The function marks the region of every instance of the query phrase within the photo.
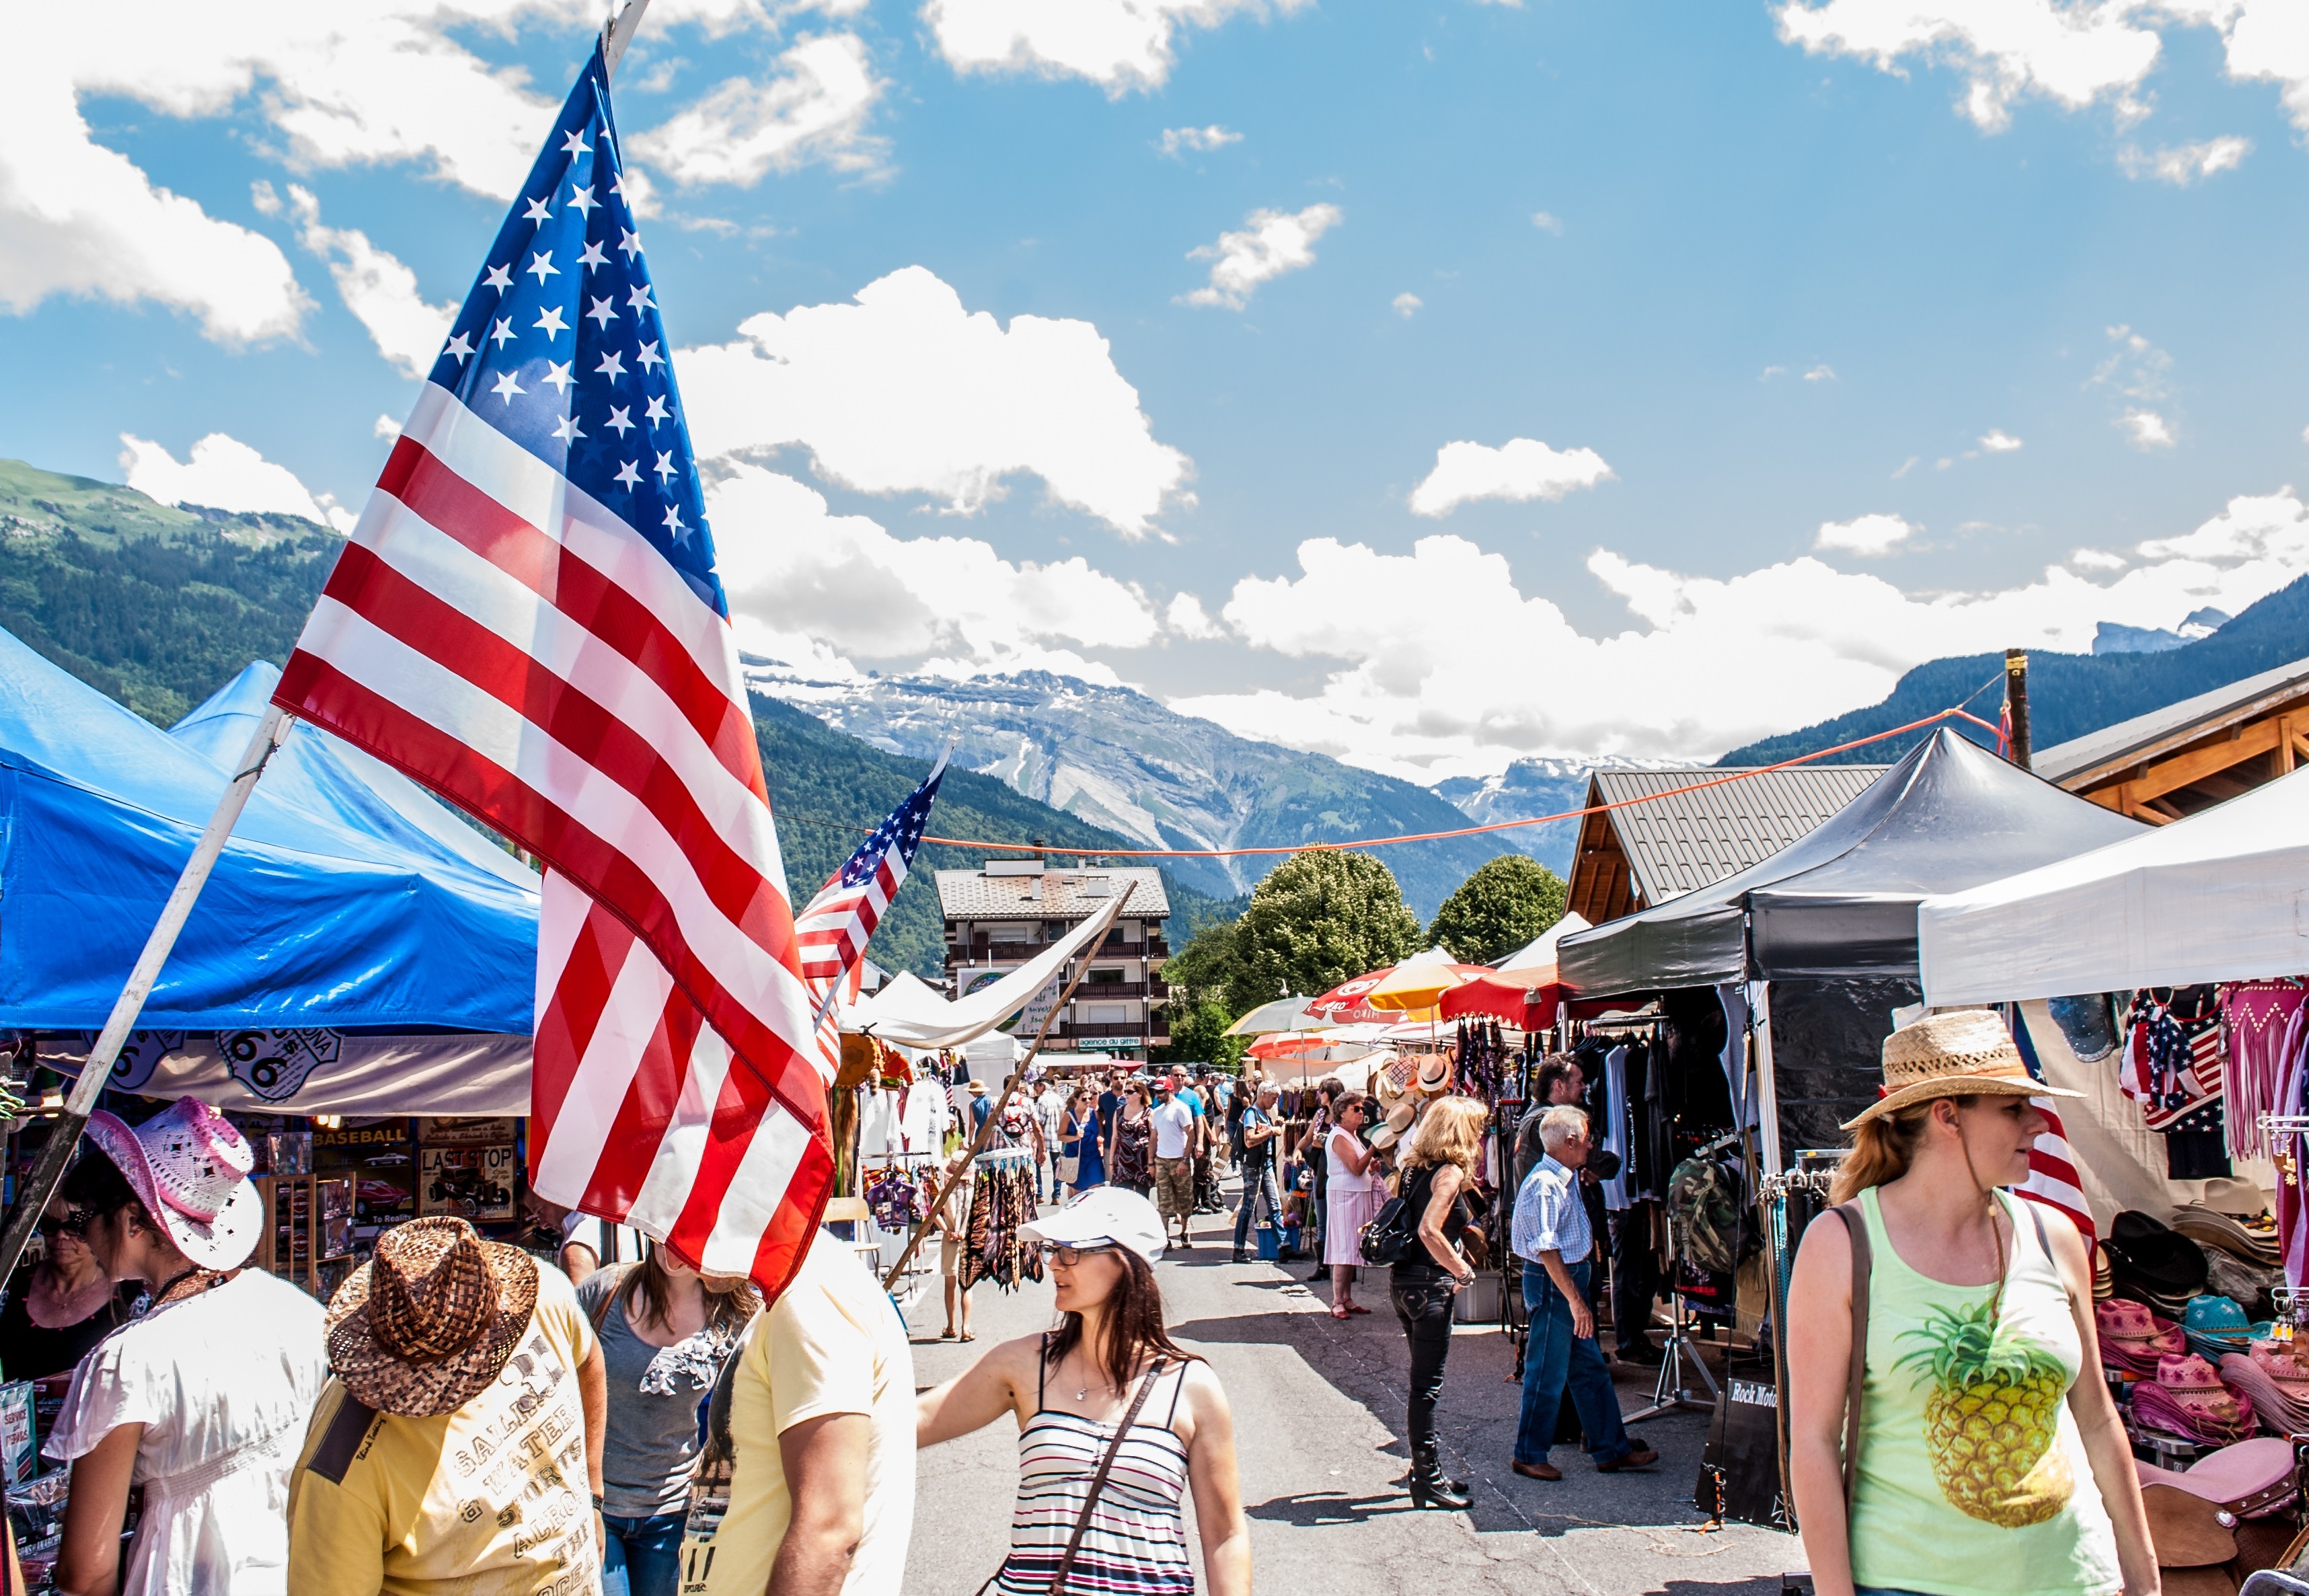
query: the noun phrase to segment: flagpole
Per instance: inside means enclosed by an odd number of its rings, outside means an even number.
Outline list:
[[[260,775],[295,723],[286,710],[272,704],[260,720],[238,767],[184,867],[64,1106],[63,1110],[0,1236],[0,1281],[11,1277],[38,1221],[60,1183],[79,1136],[119,1054]]]
[[[603,29],[602,46],[605,72],[612,76],[649,4],[649,0],[628,0],[621,11]]]
[[[1095,951],[1094,945],[1086,945],[1073,976],[1045,1017],[1031,1048],[1014,1067],[999,1098],[996,1099],[960,1167],[950,1173],[941,1170],[925,1216],[915,1223],[904,1249],[884,1278],[885,1291],[892,1291],[936,1219],[952,1187],[970,1171],[977,1157],[985,1151],[1009,1099],[1016,1092],[1026,1070],[1037,1057],[1051,1026],[1087,972]],[[1136,889],[1134,882],[1109,912],[1108,924],[1111,926]]]

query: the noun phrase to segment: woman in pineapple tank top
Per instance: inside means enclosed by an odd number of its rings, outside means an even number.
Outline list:
[[[2028,1179],[2028,1152],[2047,1122],[2030,1097],[2072,1095],[2033,1081],[2001,1018],[1985,1010],[1934,1014],[1895,1032],[1883,1045],[1884,1094],[1845,1127],[1855,1139],[1834,1182],[1835,1208],[1809,1227],[1793,1272],[1787,1309],[1790,1472],[1794,1505],[1818,1595],[2006,1596],[2011,1592],[2153,1593],[2160,1582],[2126,1434],[2099,1371],[2086,1244],[2063,1213],[2001,1190]],[[1853,1416],[1855,1277],[1865,1279],[1864,1363]]]

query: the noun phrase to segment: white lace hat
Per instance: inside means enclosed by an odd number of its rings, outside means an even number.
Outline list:
[[[230,1269],[246,1261],[261,1236],[264,1204],[249,1179],[255,1156],[244,1135],[211,1105],[187,1096],[134,1127],[106,1110],[91,1114],[85,1127],[87,1136],[119,1169],[145,1207],[189,1260],[207,1269]]]

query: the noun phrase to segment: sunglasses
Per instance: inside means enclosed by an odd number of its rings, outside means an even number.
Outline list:
[[[84,1237],[86,1227],[94,1216],[87,1211],[77,1207],[69,1209],[61,1218],[43,1218],[39,1226],[39,1232],[46,1236],[69,1235],[77,1238]]]
[[[1084,1257],[1116,1250],[1116,1245],[1111,1242],[1086,1246],[1077,1246],[1045,1241],[1039,1246],[1042,1257],[1061,1266],[1075,1267]]]

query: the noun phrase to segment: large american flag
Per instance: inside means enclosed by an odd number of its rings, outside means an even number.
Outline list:
[[[664,331],[623,183],[605,65],[596,47],[509,213],[275,693],[275,703],[387,760],[517,841],[545,862],[532,1154],[535,1186],[548,1198],[635,1224],[706,1269],[748,1273],[775,1293],[797,1268],[832,1181],[821,1065],[769,802]]]
[[[2073,1152],[2067,1141],[2055,1099],[2037,1096],[2029,1100],[2049,1121],[2030,1148],[2028,1180],[2015,1189],[2019,1195],[2062,1212],[2073,1222],[2089,1250],[2096,1240],[2096,1229],[2081,1186]],[[2009,1023],[2018,1049],[2032,1078],[2042,1083],[2045,1077],[2026,1021],[2018,1004],[2010,1010]]]

